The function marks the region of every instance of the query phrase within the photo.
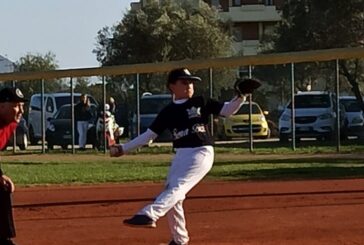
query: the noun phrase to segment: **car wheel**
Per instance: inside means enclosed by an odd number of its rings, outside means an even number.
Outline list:
[[[18,145],[21,151],[22,150],[26,150],[28,146],[28,138],[26,134],[24,134],[23,137],[22,142]]]
[[[334,133],[329,133],[327,134],[326,134],[320,137],[320,140],[323,141],[331,141],[335,139],[335,137]]]
[[[279,138],[280,142],[281,142],[285,143],[289,141],[288,136],[283,134],[280,134]]]
[[[262,138],[265,139],[269,139],[271,136],[271,131],[272,130],[268,129],[267,135]]]

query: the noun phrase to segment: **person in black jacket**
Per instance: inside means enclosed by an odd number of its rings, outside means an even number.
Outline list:
[[[92,120],[93,116],[90,104],[90,100],[86,94],[82,94],[80,98],[80,102],[76,104],[74,109],[75,117],[76,124],[78,133],[78,139],[79,149],[81,150],[85,150],[85,148],[87,140],[87,134],[89,123]]]

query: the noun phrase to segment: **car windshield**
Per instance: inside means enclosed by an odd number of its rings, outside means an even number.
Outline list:
[[[249,106],[250,108],[249,104],[243,104],[236,114],[249,114]],[[256,104],[252,104],[252,114],[261,114],[261,110],[260,109]]]
[[[344,105],[346,112],[360,112],[361,110],[359,103],[354,99],[341,99],[340,102]]]
[[[70,104],[71,102],[71,96],[64,96],[60,97],[55,97],[56,104],[57,108],[61,108],[60,107],[66,104]],[[79,101],[79,97],[81,96],[74,96],[74,103],[76,103]]]
[[[55,116],[55,119],[71,119],[71,109],[70,105],[64,105],[58,110]],[[98,107],[94,106],[96,105],[91,105],[91,110],[94,115]]]
[[[157,114],[167,105],[171,102],[171,98],[169,97],[162,97],[158,98],[154,97],[156,98],[145,98],[141,99],[140,104],[140,114]]]
[[[60,108],[55,116],[56,119],[71,119],[71,108],[68,104],[68,106],[63,106]]]
[[[330,96],[327,94],[323,94],[319,95],[296,95],[295,98],[295,108],[326,108],[330,107]],[[292,104],[291,102],[288,106],[288,108],[292,108]]]

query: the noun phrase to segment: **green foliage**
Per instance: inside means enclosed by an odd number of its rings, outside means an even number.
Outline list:
[[[135,11],[131,10],[124,17],[121,22],[111,28],[106,27],[98,32],[98,47],[93,51],[97,54],[97,59],[104,65],[133,64],[137,63],[164,62],[174,60],[208,58],[225,56],[230,55],[230,47],[231,43],[229,37],[222,27],[217,12],[213,11],[207,4],[203,3],[198,5],[193,4],[189,1],[184,1],[180,4],[173,1],[166,1],[161,5],[153,0],[142,9]]]
[[[27,162],[23,163],[4,161],[2,166],[7,175],[11,176],[14,182],[18,185],[72,184],[91,183],[91,184],[117,182],[163,181],[166,177],[170,161],[165,156],[160,158],[152,158],[147,155],[141,155],[140,159],[128,160],[123,158],[119,159],[108,158],[103,161],[79,161],[76,159],[60,160],[53,157],[51,161]],[[294,157],[282,159],[274,159],[270,157],[262,159],[254,159],[254,157],[245,157],[237,158],[223,157],[221,152],[216,160],[213,167],[207,178],[218,180],[245,180],[262,179],[266,180],[277,179],[314,179],[319,178],[323,179],[334,178],[356,178],[364,176],[364,167],[362,159],[356,159],[351,156],[337,158],[313,155],[310,157],[301,157],[297,155]]]
[[[44,55],[40,54],[33,54],[29,53],[19,59],[16,63],[16,70],[20,72],[39,71],[45,71],[55,70],[59,67],[56,60],[56,56],[53,53],[49,52]],[[15,83],[21,89],[25,96],[25,97],[30,98],[31,95],[35,93],[41,92],[41,81],[29,81],[26,80]],[[62,80],[52,80],[50,81],[45,81],[45,92],[55,92],[66,88]]]
[[[274,47],[276,51],[280,52],[285,51],[297,51],[317,49],[337,48],[363,46],[364,31],[363,0],[349,0],[345,1],[337,0],[302,0],[300,1],[288,1],[284,7],[283,12],[283,20],[278,29]]]
[[[112,27],[105,27],[98,32],[97,41],[97,46],[94,51],[98,60],[103,66],[129,64],[163,62],[190,59],[199,59],[219,57],[225,57],[231,55],[231,38],[221,22],[217,12],[209,7],[210,6],[202,1],[175,1],[167,0],[160,4],[156,1],[150,1],[140,10],[132,10],[127,13],[120,22]],[[150,91],[165,92],[165,86],[166,74],[143,74],[140,78],[140,92]],[[127,87],[135,83],[135,77],[122,77],[118,78],[109,79],[108,90],[117,91],[122,92],[122,86]]]
[[[337,48],[364,46],[364,29],[363,0],[349,0],[345,1],[339,0],[300,0],[298,1],[286,1],[283,9],[282,20],[273,36],[268,37],[264,42],[262,50],[265,52],[285,52]],[[310,80],[314,80],[320,77],[328,82],[327,87],[332,87],[329,81],[334,81],[335,67],[333,63],[322,63],[318,64],[305,64],[296,69],[298,85],[297,90],[301,89]],[[364,83],[364,78],[363,74],[364,68],[364,61],[340,61],[340,71],[342,75],[342,81],[347,82],[352,88],[353,93],[359,98],[361,94],[357,83]]]
[[[58,68],[57,62],[56,61],[56,57],[53,53],[49,52],[44,55],[38,54],[33,54],[29,53],[19,59],[16,63],[17,70],[20,71],[24,72],[29,71],[45,71],[54,70]]]

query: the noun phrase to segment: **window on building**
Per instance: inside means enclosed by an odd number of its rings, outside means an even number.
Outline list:
[[[239,42],[243,41],[243,39],[242,30],[240,26],[236,26],[238,27],[234,27],[233,30],[233,38],[235,42]]]
[[[285,0],[275,0],[274,3],[277,10],[282,10],[283,9],[284,1]]]
[[[220,0],[220,4],[222,9],[222,11],[227,12],[229,11],[229,0]]]
[[[242,39],[245,40],[259,40],[259,23],[255,22],[250,22],[252,23],[241,23],[240,27],[241,29],[242,35]]]
[[[233,0],[233,6],[241,6],[242,5],[241,0]]]
[[[243,0],[242,3],[244,5],[253,5],[262,4],[261,0]]]

